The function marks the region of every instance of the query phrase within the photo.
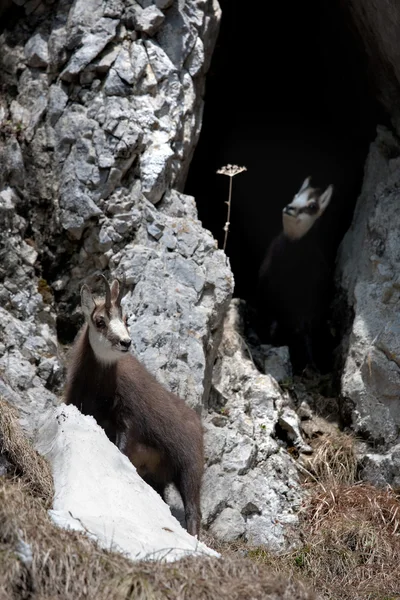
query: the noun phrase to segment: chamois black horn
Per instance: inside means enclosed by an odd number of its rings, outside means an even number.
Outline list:
[[[105,295],[106,293],[105,300],[105,305],[106,309],[110,309],[111,307],[111,292],[109,284],[105,276],[101,273],[98,275],[104,280],[105,284]]]
[[[126,277],[124,273],[122,277],[122,282],[118,280],[120,284],[120,286],[118,296],[116,300],[116,305],[119,306],[120,306],[122,298],[123,297],[126,283]]]

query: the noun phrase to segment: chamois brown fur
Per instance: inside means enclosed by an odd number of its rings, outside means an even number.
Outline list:
[[[133,463],[141,477],[163,496],[167,484],[174,483],[182,497],[188,531],[193,535],[199,534],[200,524],[200,490],[203,471],[203,435],[200,417],[178,397],[164,388],[135,357],[128,353],[124,354],[116,361],[109,364],[99,362],[91,346],[89,338],[89,326],[85,323],[73,347],[68,373],[65,402],[76,406],[84,414],[93,416],[112,442],[117,444]]]
[[[328,263],[316,240],[316,230],[309,232],[300,240],[290,240],[282,232],[274,239],[260,268],[258,290],[259,333],[262,341],[279,346],[288,344],[294,371],[302,371],[307,364],[316,364],[320,369],[325,370],[325,354],[320,347],[326,345],[328,336],[326,323],[331,287],[332,272]]]

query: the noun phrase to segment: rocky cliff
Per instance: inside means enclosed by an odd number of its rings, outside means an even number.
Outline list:
[[[290,399],[271,375],[271,362],[263,375],[255,366],[244,343],[237,303],[230,304],[234,281],[226,256],[199,222],[194,199],[181,193],[201,127],[205,78],[219,26],[220,12],[217,0],[120,0],[14,1],[2,15],[7,24],[0,36],[0,385],[0,394],[19,407],[26,430],[34,435],[40,414],[61,402],[65,364],[65,345],[71,343],[83,319],[79,311],[79,288],[84,281],[96,288],[98,271],[115,276],[125,274],[130,291],[124,301],[135,353],[161,382],[203,413],[207,458],[202,501],[204,525],[222,540],[244,539],[280,550],[295,541],[296,510],[302,498],[297,471],[278,434],[283,429],[297,450],[305,450]],[[364,185],[352,226],[341,247],[337,275],[347,327],[342,352],[342,417],[365,441],[362,475],[375,481],[399,485],[400,367],[398,338],[399,308],[398,179],[400,151],[396,137],[380,128],[366,165]]]
[[[77,0],[70,2],[27,2],[10,20],[0,38],[1,83],[0,106],[1,161],[0,182],[1,255],[0,278],[0,393],[20,408],[25,428],[33,434],[42,412],[61,401],[65,367],[64,344],[71,342],[80,324],[79,289],[84,280],[96,288],[98,272],[125,275],[131,292],[124,299],[135,353],[162,383],[204,414],[206,431],[207,463],[203,496],[204,523],[223,539],[243,538],[280,548],[286,546],[285,523],[295,523],[295,507],[299,503],[298,478],[291,459],[272,438],[280,410],[281,392],[270,376],[261,376],[240,348],[240,336],[232,330],[232,316],[228,318],[223,348],[232,347],[227,358],[219,352],[217,375],[213,369],[223,331],[223,322],[233,289],[233,278],[225,255],[198,220],[194,199],[180,193],[201,126],[205,76],[218,30],[220,11],[216,0],[167,1]],[[224,417],[216,405],[206,418],[210,388],[214,377],[214,386],[230,405]]]

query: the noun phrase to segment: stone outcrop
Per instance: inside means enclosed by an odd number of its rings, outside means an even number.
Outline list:
[[[236,303],[230,307],[219,352],[223,321],[233,290],[233,278],[225,255],[198,220],[194,199],[180,193],[200,130],[205,77],[218,28],[220,11],[216,0],[139,0],[80,0],[60,2],[21,1],[21,17],[0,35],[0,226],[0,393],[20,408],[25,429],[33,434],[43,413],[61,401],[65,365],[63,344],[71,342],[82,320],[79,310],[79,289],[83,281],[102,292],[97,272],[112,276],[125,274],[129,291],[124,300],[133,341],[133,351],[162,383],[204,414],[207,461],[202,500],[205,525],[221,540],[245,539],[280,550],[295,542],[296,509],[301,498],[296,466],[275,433],[278,425],[300,450],[302,443],[295,413],[274,379],[258,372],[243,346]],[[287,357],[282,351],[259,358],[281,379],[285,379]]]
[[[84,280],[95,286],[97,271],[126,275],[131,291],[125,299],[136,353],[161,381],[199,408],[208,396],[212,366],[221,333],[222,319],[233,288],[233,280],[225,256],[198,221],[194,200],[179,193],[200,131],[205,75],[217,34],[220,15],[218,2],[152,2],[77,0],[73,2],[17,2],[25,8],[11,30],[1,33],[0,156],[2,167],[0,175],[1,264],[0,271],[1,325],[0,392],[22,409],[25,426],[32,431],[44,407],[57,404],[62,390],[64,360],[56,338],[56,325],[61,341],[71,341],[80,323],[79,288]]]
[[[347,311],[352,317],[345,345],[344,364],[341,383],[343,416],[358,436],[367,441],[368,447],[362,463],[362,476],[378,483],[386,482],[398,485],[399,480],[400,430],[400,282],[399,225],[400,147],[396,138],[387,130],[380,127],[375,141],[371,146],[366,166],[362,192],[357,204],[352,226],[343,240],[338,257],[338,284],[342,290]]]
[[[301,501],[301,494],[297,469],[293,460],[284,448],[275,432],[278,424],[288,427],[292,417],[295,429],[299,421],[290,405],[289,398],[270,375],[260,373],[252,361],[249,351],[243,339],[243,324],[241,320],[238,300],[233,300],[225,320],[223,337],[214,371],[211,398],[211,408],[205,422],[205,442],[206,468],[203,484],[202,504],[203,520],[216,537],[224,541],[231,541],[242,538],[256,545],[265,545],[274,550],[281,550],[296,542],[295,526],[297,522],[297,510]],[[292,440],[302,445],[301,437]]]
[[[0,35],[0,352],[0,394],[19,407],[25,429],[33,434],[43,412],[61,402],[65,362],[63,343],[71,342],[82,320],[79,310],[79,288],[84,281],[96,288],[98,271],[114,276],[125,274],[130,291],[124,299],[135,353],[162,383],[204,414],[206,459],[202,504],[204,524],[219,540],[231,541],[239,538],[280,550],[295,542],[296,510],[302,498],[296,468],[279,435],[284,436],[298,452],[309,452],[301,437],[298,419],[287,394],[275,383],[291,376],[285,351],[259,348],[253,359],[265,374],[256,369],[243,339],[237,301],[229,305],[234,280],[225,256],[198,220],[194,199],[181,193],[201,126],[205,78],[219,26],[220,10],[216,0],[113,0],[105,3],[100,0],[15,0],[20,15]],[[337,276],[348,324],[343,350],[342,417],[365,443],[361,465],[361,476],[380,484],[399,485],[400,453],[399,241],[398,226],[400,146],[393,135],[380,127],[367,162],[363,188],[351,228],[341,245]],[[377,22],[370,1],[360,23],[354,0],[350,4],[370,56],[379,58],[381,99],[397,123],[398,67],[393,51],[396,25],[370,38]],[[3,21],[13,9],[11,0],[1,7]],[[381,23],[397,8],[389,1]]]

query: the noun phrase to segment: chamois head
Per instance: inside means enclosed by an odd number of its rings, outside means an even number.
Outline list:
[[[283,210],[283,229],[286,236],[291,239],[299,239],[305,235],[323,213],[329,204],[333,191],[333,186],[330,184],[322,194],[319,189],[310,187],[310,176],[304,180],[304,181],[299,191],[295,196],[291,203],[286,206]]]
[[[127,327],[127,320],[122,311],[121,302],[124,293],[125,281],[125,276],[121,286],[116,278],[110,287],[105,277],[102,274],[105,284],[105,299],[94,298],[89,288],[86,284],[81,287],[81,305],[89,331],[89,339],[92,349],[98,360],[104,363],[114,363],[125,353],[127,353],[131,345],[131,341]]]

